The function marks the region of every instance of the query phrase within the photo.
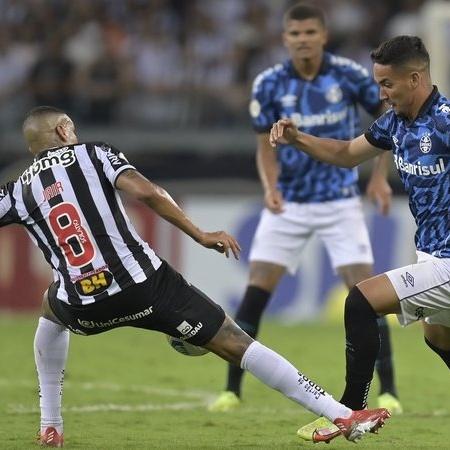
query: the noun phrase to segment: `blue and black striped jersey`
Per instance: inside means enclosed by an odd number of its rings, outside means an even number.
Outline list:
[[[395,164],[400,177],[409,196],[410,209],[417,225],[415,240],[417,249],[437,257],[450,258],[450,103],[435,87],[432,93],[424,104],[415,120],[411,123],[391,110],[388,111],[371,125],[365,136],[370,143],[379,148],[393,151]]]
[[[368,112],[374,114],[380,109],[379,88],[366,69],[351,60],[325,52],[320,72],[313,80],[302,79],[296,71],[291,60],[268,69],[256,77],[253,86],[250,113],[255,131],[259,133],[268,132],[274,122],[282,118],[291,118],[301,131],[324,138],[351,139],[360,134],[360,118],[357,108],[358,103]],[[300,202],[320,202],[352,197],[359,193],[357,185],[357,170],[341,168],[317,161],[294,147],[287,145],[279,145],[277,154],[280,170],[278,185],[285,200]]]

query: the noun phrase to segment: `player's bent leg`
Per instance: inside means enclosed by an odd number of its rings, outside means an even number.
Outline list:
[[[62,388],[69,343],[69,331],[54,315],[48,303],[47,292],[44,296],[42,317],[40,317],[34,340],[34,347],[35,361],[38,374],[40,398],[41,422],[39,436],[39,442],[42,446],[53,447],[63,447],[63,421],[61,413],[61,406]]]
[[[426,343],[444,362],[450,369],[450,328],[442,325],[436,324],[429,324],[423,321],[424,334],[424,338]]]
[[[333,438],[342,433],[349,440],[358,440],[366,431],[374,431],[381,426],[389,416],[389,412],[383,409],[379,410],[353,411],[335,400],[322,388],[298,370],[289,362],[281,356],[248,336],[227,316],[221,329],[205,347],[230,362],[235,364],[239,362],[241,367],[248,371],[265,384],[282,393],[287,397],[311,411],[320,416],[324,416],[333,421],[340,431]],[[323,440],[319,435],[318,441]],[[328,440],[333,439],[327,436]]]
[[[250,268],[249,283],[247,287],[242,301],[237,311],[235,318],[236,323],[250,336],[254,339],[258,334],[259,328],[262,316],[272,293],[281,278],[285,272],[285,267],[275,264],[258,261],[251,261]],[[228,412],[236,409],[241,403],[241,389],[244,372],[239,366],[229,364],[228,367],[226,387],[224,391],[208,406],[208,410],[214,412]]]
[[[401,414],[403,410],[398,398],[394,375],[394,369],[392,357],[392,348],[389,327],[385,317],[383,316],[378,318],[378,322],[380,337],[380,349],[375,366],[380,382],[380,393],[377,400],[378,406],[386,408],[395,414]],[[336,268],[339,274],[345,283],[349,290],[358,283],[372,277],[374,267],[370,264],[350,264]]]
[[[354,409],[362,409],[366,407],[367,396],[372,378],[376,358],[379,351],[379,331],[377,321],[377,314],[391,313],[400,311],[399,301],[395,290],[387,276],[383,274],[364,281],[351,289],[346,300],[345,311],[346,351],[346,387],[341,402]]]

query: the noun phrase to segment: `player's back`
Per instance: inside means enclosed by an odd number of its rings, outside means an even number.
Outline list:
[[[138,236],[127,216],[118,193],[114,187],[117,177],[125,170],[134,168],[119,151],[103,143],[84,143],[44,151],[38,154],[33,162],[23,173],[15,183],[9,183],[5,188],[9,197],[10,207],[6,214],[0,214],[2,225],[12,222],[23,224],[53,269],[55,282],[58,288],[56,296],[62,301],[87,304],[108,297],[133,284],[143,281],[157,269],[161,262],[150,247]]]

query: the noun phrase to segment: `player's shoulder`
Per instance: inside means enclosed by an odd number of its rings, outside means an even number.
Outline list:
[[[444,95],[440,94],[439,95],[435,104],[434,110],[435,114],[442,116],[450,120],[450,102]]]
[[[382,125],[386,127],[391,126],[397,122],[398,121],[398,117],[392,107],[388,109],[377,118],[376,123],[380,125]]]
[[[347,76],[354,76],[359,78],[363,77],[365,78],[370,76],[368,69],[352,59],[338,55],[330,53],[325,53],[325,59],[331,69],[344,74]]]
[[[438,94],[433,106],[432,111],[433,122],[436,130],[447,136],[450,128],[450,102],[443,94]]]
[[[269,83],[276,83],[279,79],[287,76],[289,71],[287,60],[285,63],[279,63],[269,67],[260,72],[254,79],[253,84],[253,90],[259,90],[264,84]]]
[[[98,150],[106,152],[109,150],[114,148],[113,146],[108,143],[104,141],[88,141],[90,142],[86,142],[77,144],[79,146],[83,146],[88,150]]]

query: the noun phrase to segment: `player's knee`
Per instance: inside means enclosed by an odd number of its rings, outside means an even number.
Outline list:
[[[349,290],[356,286],[360,282],[371,277],[373,273],[372,265],[368,264],[355,264],[351,265],[338,267],[337,271]]]
[[[253,342],[253,339],[242,330],[232,319],[227,316],[223,324],[217,334],[204,347],[208,349],[232,364],[239,366],[242,358],[249,345]]]
[[[350,290],[345,303],[345,325],[347,341],[350,345],[356,348],[363,348],[366,353],[378,353],[380,344],[379,332],[376,314],[369,302],[359,289],[355,286]]]
[[[275,264],[256,261],[251,263],[250,267],[249,280],[249,285],[257,287],[271,293],[275,289],[284,273],[285,273],[285,268],[281,266]]]

